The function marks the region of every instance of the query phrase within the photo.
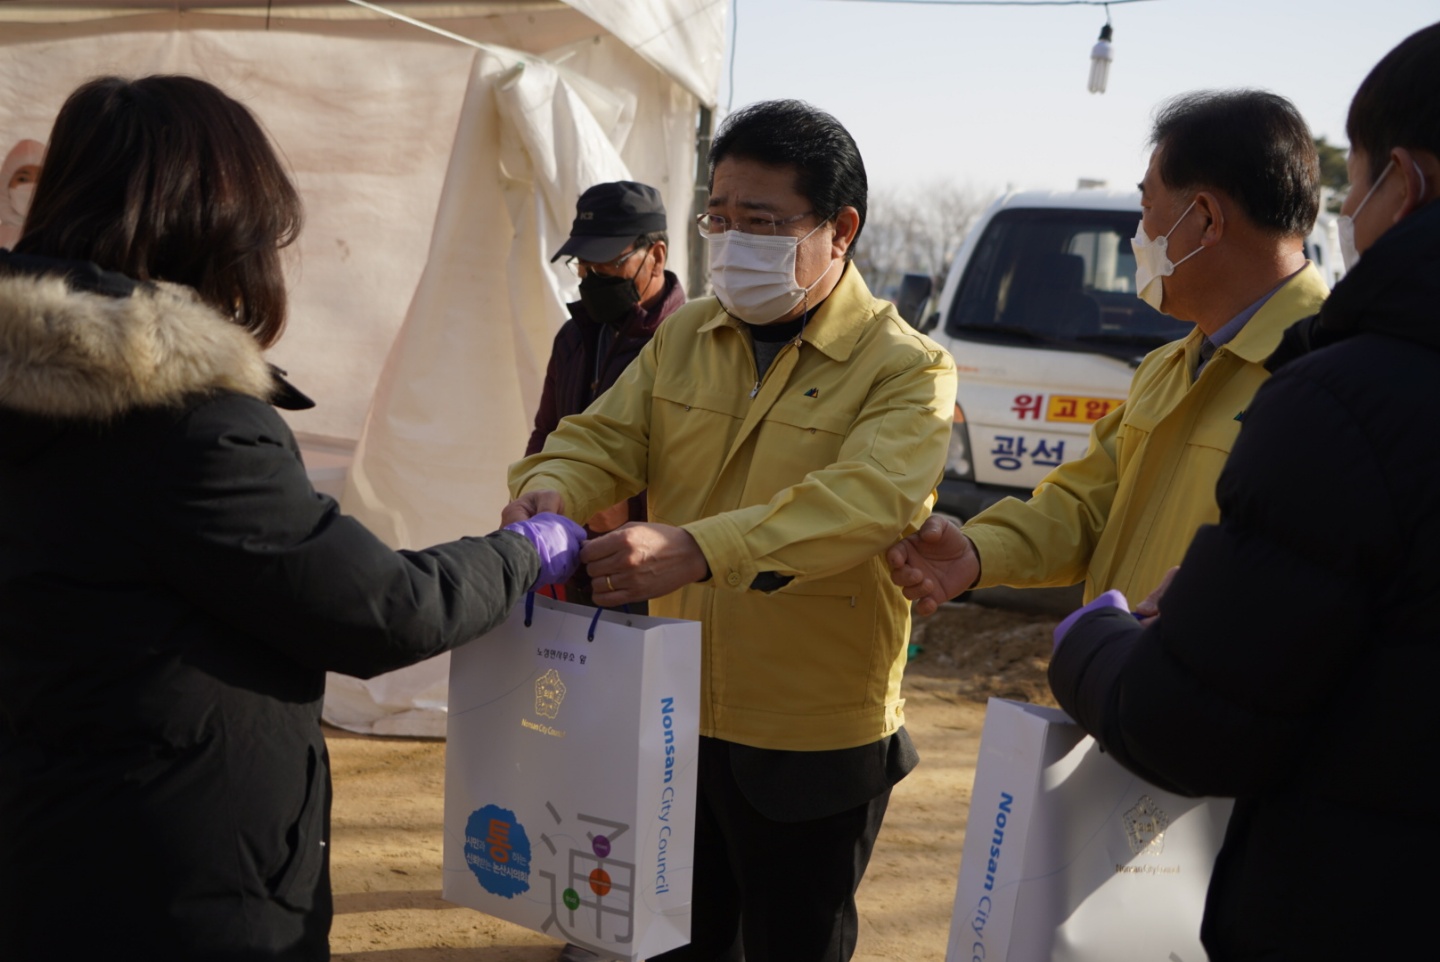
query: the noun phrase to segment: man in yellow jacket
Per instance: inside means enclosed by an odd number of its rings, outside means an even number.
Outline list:
[[[548,509],[579,519],[644,489],[650,517],[589,541],[582,553],[600,606],[653,598],[651,613],[702,622],[701,739],[691,945],[662,956],[664,962],[739,959],[799,962],[849,959],[856,941],[855,897],[893,786],[917,761],[904,725],[900,688],[909,632],[909,604],[890,580],[882,552],[925,519],[944,465],[955,386],[954,363],[943,349],[904,323],[891,304],[873,298],[850,259],[865,218],[867,188],[863,162],[848,132],[830,115],[793,100],[755,104],[727,119],[710,150],[710,199],[700,222],[716,296],[692,302],[672,315],[611,389],[551,434],[541,452],[511,467],[509,521]]]
[[[1138,295],[1159,310],[1196,325],[1188,336],[1147,355],[1133,379],[1127,401],[1094,425],[1086,455],[1051,471],[1028,502],[1008,498],[974,517],[961,530],[937,517],[889,552],[893,578],[922,614],[973,586],[1065,586],[1084,580],[1086,603],[1110,588],[1144,599],[1178,563],[1199,526],[1219,520],[1214,488],[1254,393],[1269,374],[1263,364],[1289,325],[1317,312],[1329,290],[1302,248],[1318,212],[1318,160],[1309,128],[1291,102],[1265,91],[1234,91],[1187,94],[1162,106],[1152,132],[1153,153],[1141,187],[1143,216],[1134,242]]]

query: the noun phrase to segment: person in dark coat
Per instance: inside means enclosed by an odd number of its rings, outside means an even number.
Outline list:
[[[668,246],[666,213],[659,191],[647,185],[623,181],[599,184],[586,190],[579,198],[570,236],[551,260],[565,259],[580,279],[580,300],[568,305],[571,317],[555,336],[538,411],[524,455],[536,454],[563,418],[580,412],[611,386],[652,337],[664,319],[687,302],[685,292],[676,275],[665,268]],[[598,533],[612,529],[628,521],[646,521],[644,493],[591,518],[587,526]]]
[[[499,624],[532,583],[565,578],[581,530],[571,522],[501,532],[416,551],[392,551],[310,486],[291,431],[275,410],[311,406],[262,356],[284,327],[286,301],[278,252],[300,229],[299,199],[258,125],[246,109],[206,82],[186,77],[93,80],[72,93],[57,117],[44,172],[15,254],[0,253],[0,940],[0,959],[321,960],[328,958],[330,772],[319,720],[327,669],[369,677],[451,649]]]
[[[1440,742],[1424,683],[1440,673],[1440,456],[1430,418],[1440,374],[1440,23],[1407,38],[1373,69],[1352,101],[1348,121],[1351,191],[1342,209],[1341,236],[1351,267],[1317,315],[1292,327],[1268,363],[1276,373],[1258,392],[1218,486],[1221,523],[1200,529],[1148,627],[1137,625],[1124,598],[1099,599],[1061,627],[1049,677],[1058,702],[1122,764],[1148,780],[1188,795],[1234,796],[1236,804],[1208,892],[1201,938],[1214,961],[1412,957],[1433,941],[1431,869],[1440,859],[1440,798],[1430,780]]]

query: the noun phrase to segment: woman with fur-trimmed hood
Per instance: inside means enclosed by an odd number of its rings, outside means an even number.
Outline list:
[[[392,551],[310,486],[291,433],[274,409],[311,406],[261,355],[280,335],[287,311],[278,252],[300,229],[299,198],[250,112],[207,83],[183,76],[93,80],[72,94],[56,119],[45,170],[15,254],[0,254],[0,957],[10,960],[125,957],[149,960],[326,959],[332,910],[328,876],[329,771],[319,718],[326,669],[369,677],[447,650],[496,626],[533,582],[563,580],[578,541],[557,524],[561,560],[537,555],[533,533],[504,531],[417,551]]]

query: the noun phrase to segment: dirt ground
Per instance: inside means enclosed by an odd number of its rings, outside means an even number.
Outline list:
[[[1044,678],[1055,618],[958,603],[916,623],[912,641],[920,648],[908,667],[905,684],[907,726],[921,754],[921,766],[895,789],[882,833],[858,897],[861,926],[857,962],[943,962],[951,908],[986,700],[990,695],[1053,705]],[[440,900],[444,743],[430,740],[371,738],[327,728],[335,785],[332,854],[336,915],[332,936],[334,958],[343,962],[551,962],[560,944],[545,936]]]

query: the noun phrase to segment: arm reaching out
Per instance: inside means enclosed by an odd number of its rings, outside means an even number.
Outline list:
[[[541,569],[533,588],[564,583],[575,573],[580,563],[580,550],[586,539],[585,529],[575,522],[561,515],[550,513],[540,513],[528,519],[509,523],[504,529],[520,534],[534,546],[541,561]]]
[[[502,509],[501,522],[502,526],[532,518],[541,513],[564,514],[564,499],[558,492],[547,490],[536,490],[521,495]]]
[[[905,597],[916,602],[916,612],[922,616],[933,614],[941,604],[962,593],[975,583],[980,573],[980,559],[971,542],[954,524],[944,518],[933,515],[926,520],[918,531],[890,548],[887,553],[893,583],[902,588]]]

